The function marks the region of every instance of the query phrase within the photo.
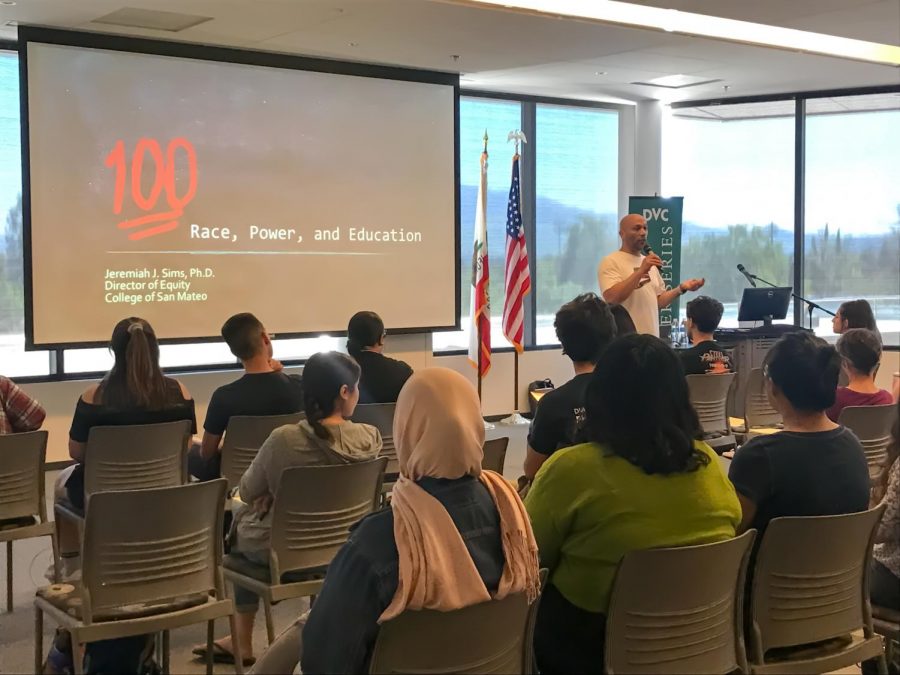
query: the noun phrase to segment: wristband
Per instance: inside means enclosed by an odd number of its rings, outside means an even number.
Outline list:
[[[687,291],[683,286],[681,283],[680,283],[678,287],[680,295],[684,295]]]

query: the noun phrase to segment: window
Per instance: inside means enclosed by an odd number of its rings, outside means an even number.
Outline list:
[[[23,272],[22,251],[22,193],[19,106],[19,76],[17,54],[0,51],[0,219],[1,236],[0,241],[0,374],[8,376],[49,375],[49,357],[47,352],[24,352]]]
[[[483,148],[483,136],[487,130],[489,142],[487,213],[492,335],[493,348],[508,346],[502,335],[502,315],[506,212],[511,176],[512,145],[507,143],[507,136],[510,131],[522,128],[521,106],[519,102],[477,98],[460,98],[460,162],[461,278],[461,331],[433,333],[433,351],[468,349],[471,326],[471,299],[472,253],[477,192],[480,184],[480,159]]]
[[[900,158],[900,93],[808,100],[807,104],[804,269],[804,289],[807,296],[834,312],[844,300],[866,298],[872,305],[885,345],[898,346],[900,342]],[[814,326],[817,334],[834,340],[831,318],[819,312]]]
[[[558,343],[553,326],[554,316],[559,307],[579,294],[592,289],[597,293],[597,267],[601,256],[617,248],[618,174],[618,111],[551,105],[538,105],[536,112],[536,178],[535,238],[530,253],[536,256],[535,291],[537,308],[535,341],[537,345]]]
[[[794,101],[725,105],[708,108],[682,108],[663,118],[662,185],[664,195],[684,196],[681,278],[706,278],[706,283],[700,293],[719,299],[725,307],[721,326],[737,327],[738,305],[747,282],[735,267],[740,263],[753,273],[779,286],[793,286],[794,226]],[[679,312],[684,317],[686,299],[680,303]],[[784,322],[794,323],[791,308]]]

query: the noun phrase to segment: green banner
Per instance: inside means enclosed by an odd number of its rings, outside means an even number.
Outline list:
[[[663,267],[659,270],[668,290],[681,282],[680,276],[681,258],[683,197],[662,197],[630,196],[629,201],[629,213],[643,214],[648,226],[648,244],[663,261]],[[679,300],[677,299],[668,307],[660,310],[660,338],[669,339],[673,324],[678,322]]]

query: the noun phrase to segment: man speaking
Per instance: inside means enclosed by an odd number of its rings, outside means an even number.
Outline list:
[[[638,332],[659,336],[659,310],[668,306],[679,296],[689,291],[696,291],[704,285],[705,279],[689,279],[668,291],[658,269],[664,264],[660,257],[648,249],[647,255],[643,255],[648,233],[646,218],[638,214],[628,214],[620,220],[619,233],[622,243],[621,249],[603,258],[598,268],[598,279],[603,298],[607,303],[623,305],[629,313]]]

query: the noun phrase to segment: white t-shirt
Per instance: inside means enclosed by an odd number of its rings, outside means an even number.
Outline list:
[[[657,267],[652,267],[649,274],[650,282],[632,292],[622,305],[630,314],[638,333],[659,336],[659,311],[657,297],[667,289]],[[627,278],[640,266],[644,256],[632,254],[619,250],[603,258],[598,269],[598,281],[602,293]]]

